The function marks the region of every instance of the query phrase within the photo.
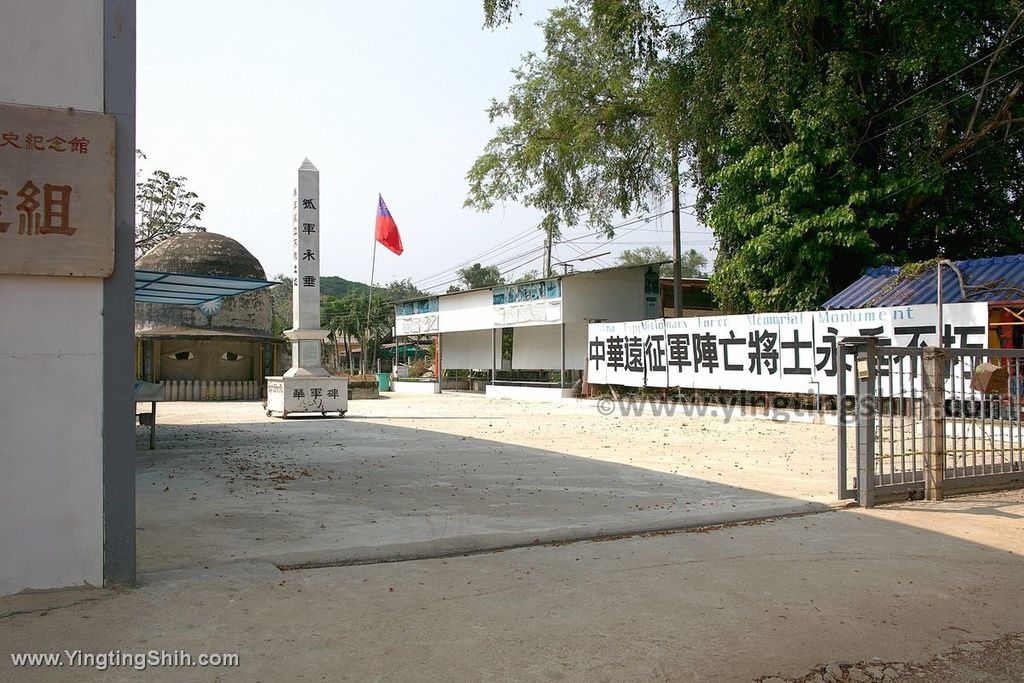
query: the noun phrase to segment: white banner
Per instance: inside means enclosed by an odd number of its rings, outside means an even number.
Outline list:
[[[495,327],[510,327],[532,325],[548,325],[561,322],[561,299],[534,301],[493,306]]]
[[[857,336],[877,336],[879,345],[914,347],[937,345],[935,304],[885,308],[662,319],[588,325],[588,383],[632,386],[667,387],[826,394],[836,393],[837,340]],[[986,302],[944,305],[944,345],[956,348],[983,348],[987,347],[988,309]]]
[[[438,331],[438,313],[423,314],[406,316],[396,316],[396,331],[397,335],[402,336],[435,333]]]

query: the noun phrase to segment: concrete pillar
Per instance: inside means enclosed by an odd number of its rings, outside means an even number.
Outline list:
[[[945,383],[946,355],[941,348],[926,348],[923,353],[922,372],[922,399],[925,493],[927,499],[933,501],[943,500],[943,490],[945,455]]]
[[[563,321],[559,326],[560,361],[560,388],[564,389],[566,385],[565,382],[565,324]]]
[[[857,403],[856,407],[857,487],[858,504],[862,507],[873,507],[875,503],[875,440],[876,400],[875,389],[877,362],[876,348],[877,342],[875,338],[867,338],[859,350],[857,357],[855,380],[857,384]]]

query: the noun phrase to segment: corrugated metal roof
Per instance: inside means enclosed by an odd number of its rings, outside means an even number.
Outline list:
[[[280,284],[276,282],[249,278],[208,275],[202,275],[143,270],[135,270],[135,301],[141,303],[160,303],[194,305],[222,297],[233,296]]]
[[[942,269],[943,303],[958,303],[968,301],[995,301],[1024,300],[1024,255],[1007,256],[955,261],[956,268],[963,274],[966,298],[955,273],[948,266]],[[846,309],[936,303],[936,272],[933,267],[916,276],[901,280],[896,279],[901,268],[889,266],[869,269],[856,281],[825,303],[823,309]]]

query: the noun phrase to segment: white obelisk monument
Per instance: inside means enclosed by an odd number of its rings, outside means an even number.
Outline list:
[[[337,412],[342,416],[347,409],[347,378],[333,377],[321,365],[322,342],[328,335],[328,331],[320,328],[320,221],[319,170],[306,158],[298,171],[298,180],[293,202],[293,327],[283,333],[292,343],[292,366],[283,377],[267,377],[267,415],[279,412],[283,416],[293,413]]]

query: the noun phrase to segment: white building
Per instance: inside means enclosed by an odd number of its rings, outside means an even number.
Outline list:
[[[486,379],[486,395],[495,397],[548,398],[571,395],[573,382],[582,377],[586,362],[588,322],[616,322],[660,316],[658,265],[618,267],[574,273],[543,279],[396,302],[396,335],[399,342],[412,337],[429,338],[440,346],[440,371],[469,370]],[[398,382],[395,391],[440,391],[438,382]]]

